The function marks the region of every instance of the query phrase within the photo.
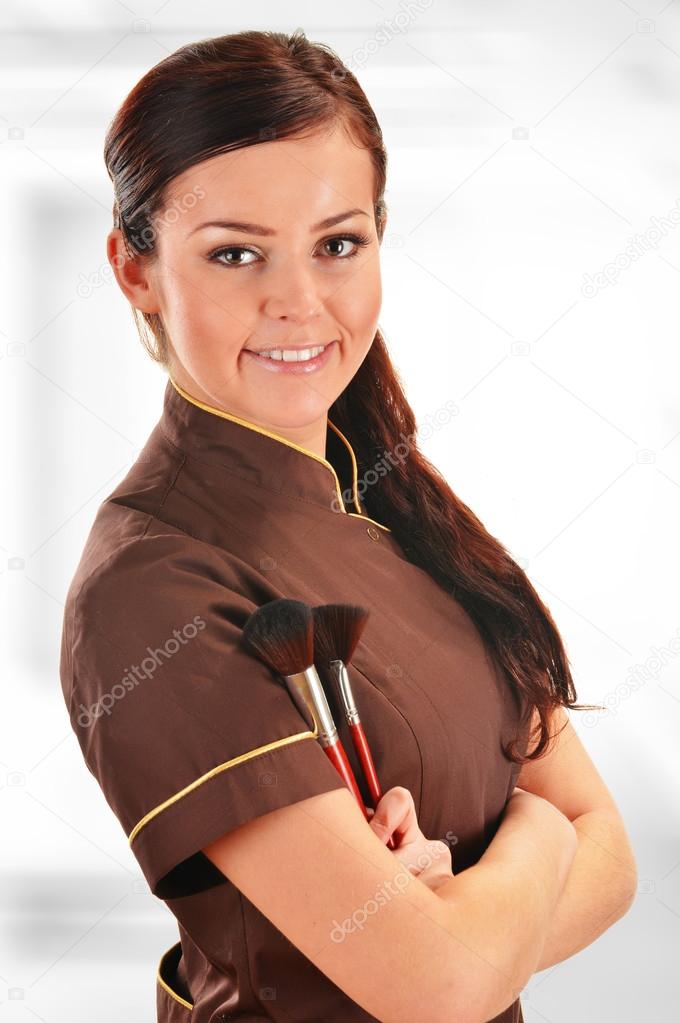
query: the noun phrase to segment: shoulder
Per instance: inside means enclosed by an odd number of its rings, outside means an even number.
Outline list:
[[[106,522],[90,535],[72,587],[71,600],[81,606],[86,602],[92,605],[120,599],[153,589],[158,600],[169,600],[185,596],[185,589],[217,582],[226,586],[235,576],[232,566],[233,556],[228,552],[156,520],[138,523],[139,529],[130,536],[107,535]]]
[[[99,526],[91,536],[66,600],[62,636],[62,669],[65,691],[71,689],[73,676],[79,676],[82,684],[96,663],[120,664],[121,670],[133,653],[173,636],[175,630],[210,627],[210,635],[230,645],[236,641],[236,633],[257,604],[251,597],[257,590],[230,553],[155,520],[134,535],[123,539]]]

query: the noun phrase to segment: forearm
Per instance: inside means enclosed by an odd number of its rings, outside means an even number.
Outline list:
[[[590,944],[627,912],[634,898],[637,876],[633,854],[629,841],[619,817],[607,810],[595,810],[575,818],[572,822],[578,836],[578,847],[563,889],[557,902],[536,969],[544,970],[570,957]]]
[[[450,904],[452,933],[477,955],[478,968],[473,988],[484,993],[487,1018],[492,1018],[512,1003],[535,970],[575,851],[576,840],[573,832],[552,824],[542,832],[539,840],[536,834],[536,821],[528,819],[510,804],[492,842],[476,864],[454,876],[450,881],[435,890],[435,894]]]

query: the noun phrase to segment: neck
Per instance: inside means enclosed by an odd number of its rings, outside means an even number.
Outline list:
[[[205,390],[183,370],[178,367],[168,371],[171,378],[192,397],[221,411],[230,413],[256,426],[269,431],[325,459],[327,443],[327,413],[317,421],[298,427],[283,426],[245,414],[234,408],[227,409],[220,405],[215,398]]]

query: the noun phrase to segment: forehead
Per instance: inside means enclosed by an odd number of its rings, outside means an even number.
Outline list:
[[[307,137],[267,141],[212,157],[191,167],[173,180],[166,190],[166,205],[173,202],[182,205],[183,197],[191,193],[200,197],[199,201],[190,203],[181,217],[182,225],[187,231],[210,215],[237,215],[274,227],[288,220],[302,219],[310,224],[347,208],[357,206],[371,213],[373,201],[374,171],[368,150],[357,145],[341,127]]]

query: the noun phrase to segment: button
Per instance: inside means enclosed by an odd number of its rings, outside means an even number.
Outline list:
[[[379,532],[372,526],[367,526],[367,532],[371,539],[378,541],[379,539]]]

